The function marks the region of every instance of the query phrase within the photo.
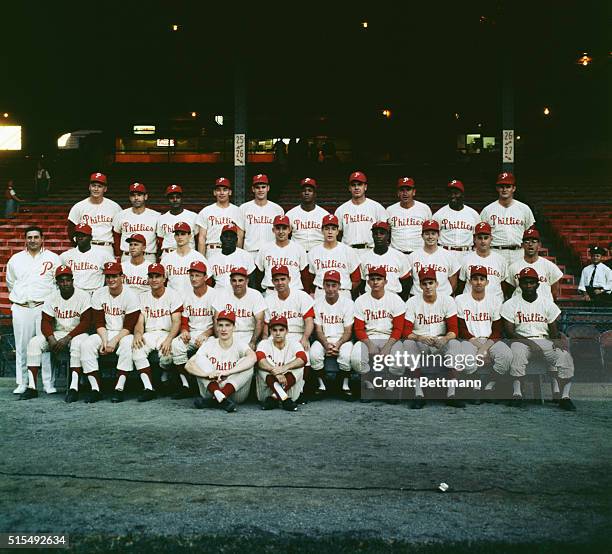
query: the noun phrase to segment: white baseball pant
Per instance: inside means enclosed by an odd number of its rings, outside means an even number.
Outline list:
[[[159,354],[159,366],[163,369],[171,368],[173,363],[172,353],[168,356],[163,356],[159,350],[163,342],[168,336],[168,331],[153,331],[151,332],[145,332],[143,335],[144,346],[134,350],[132,355],[135,368],[139,370],[149,367],[148,355],[155,350],[157,350]]]
[[[454,357],[462,353],[462,348],[460,342],[455,339],[449,341],[441,348],[424,344],[408,338],[403,344],[404,351],[408,353],[412,362],[410,369],[418,369],[423,367],[423,363],[426,363],[425,367],[428,367],[427,362],[430,362],[431,367],[435,367],[437,360],[429,360],[425,357],[429,355],[440,355],[443,359],[449,355]],[[454,369],[454,364],[451,363],[443,365],[449,369]]]
[[[488,350],[489,356],[493,370],[500,375],[504,375],[509,372],[512,359],[512,352],[508,346],[503,341],[497,341]],[[463,364],[465,367],[463,371],[469,375],[477,371],[483,365],[479,365],[475,358],[477,354],[478,350],[477,346],[467,340],[460,341],[461,353],[468,358],[464,358]],[[486,342],[486,339],[482,339],[482,343]]]
[[[257,399],[261,402],[273,395],[273,390],[266,384],[266,379],[271,373],[258,369],[256,376],[256,389]],[[302,391],[304,384],[304,370],[303,367],[298,369],[293,369],[288,373],[292,373],[295,378],[296,382],[290,389],[286,391],[288,395],[293,401],[297,401]]]
[[[228,384],[232,385],[235,391],[233,394],[233,400],[237,403],[243,403],[248,397],[254,371],[252,368],[239,373],[233,374],[218,382],[220,388],[223,389]],[[196,379],[201,396],[206,399],[214,396],[208,389],[208,385],[213,381],[202,377],[197,377]]]
[[[567,351],[555,347],[551,340],[543,339],[529,339],[534,342],[542,349],[544,357],[549,367],[550,371],[556,371],[559,379],[571,379],[574,375],[574,363],[571,354]],[[533,354],[532,349],[526,344],[519,342],[512,342],[510,347],[513,355],[510,370],[510,375],[514,377],[521,377],[525,376],[528,363],[530,358]]]
[[[49,352],[49,344],[46,337],[42,335],[37,335],[29,341],[27,352],[27,363],[28,367],[40,367],[43,353]],[[72,338],[69,346],[70,356],[70,368],[81,368],[81,350],[82,344],[90,335],[83,333]],[[68,335],[68,332],[57,331],[53,334],[58,340]],[[45,372],[43,369],[42,373],[43,383],[46,388],[45,377]],[[48,378],[49,385],[51,376],[49,372]]]
[[[350,358],[350,366],[356,373],[363,374],[370,372],[369,355],[367,345],[363,342],[357,341],[352,348]],[[403,375],[404,371],[403,367],[398,366],[391,364],[393,365],[386,365],[387,369],[394,375]],[[396,353],[401,352],[403,347],[402,342],[398,340],[392,347],[389,354],[396,357]],[[389,339],[385,338],[378,338],[374,339],[378,343],[382,343]]]
[[[322,370],[324,368],[325,350],[319,340],[312,343],[310,350],[310,363],[313,370],[318,371]],[[342,371],[351,372],[351,354],[353,347],[353,343],[349,341],[341,345],[337,359],[339,369]],[[338,338],[330,338],[329,340],[333,342],[338,340]]]
[[[83,372],[88,374],[99,370],[98,359],[100,355],[99,349],[102,344],[102,340],[98,333],[90,336],[81,343],[81,361]],[[120,340],[115,352],[118,356],[117,369],[123,371],[128,372],[133,370],[132,349],[133,335],[131,334],[124,337]],[[107,336],[109,340],[115,337],[121,331],[107,331]]]
[[[29,383],[27,365],[27,351],[30,340],[40,332],[42,315],[42,305],[30,308],[13,304],[11,307],[16,359],[16,384],[25,386]],[[44,375],[51,375],[51,383],[53,380],[50,358],[50,356],[47,352],[42,358],[42,371]]]
[[[197,337],[197,333],[193,333],[190,340],[187,344],[178,336],[172,340],[172,360],[175,365],[182,365],[186,364],[188,360],[198,349],[195,343]]]

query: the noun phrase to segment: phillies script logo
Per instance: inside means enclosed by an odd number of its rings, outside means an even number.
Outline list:
[[[125,308],[123,307],[117,306],[113,306],[103,302],[102,306],[103,310],[106,315],[113,316],[123,316],[125,313]]]
[[[377,267],[383,267],[386,271],[388,273],[399,273],[400,269],[396,266],[392,266],[385,264],[378,264],[375,266],[367,263],[366,268],[367,270],[366,275],[370,273],[369,272],[372,268]]]
[[[295,230],[321,230],[321,221],[307,220],[303,221],[298,219],[295,219],[293,225]]]
[[[270,310],[271,318],[278,318],[284,316],[287,320],[294,319],[301,319],[304,315],[302,313],[292,310],[280,311]]]
[[[187,317],[212,317],[214,312],[212,307],[203,307],[188,305],[185,311]]]
[[[353,214],[345,213],[342,217],[345,224],[352,223],[359,223],[363,222],[370,223],[374,223],[374,218],[366,214]]]
[[[81,223],[92,225],[100,224],[104,223],[111,224],[113,220],[113,217],[108,215],[103,214],[99,214],[94,216],[87,214],[83,214],[81,218]]]
[[[537,313],[524,313],[521,311],[517,311],[516,316],[519,323],[548,323],[547,319],[544,315]]]
[[[406,217],[393,216],[389,220],[390,225],[393,227],[421,227],[424,220],[424,218]]]
[[[38,275],[42,276],[45,275],[47,271],[51,270],[53,267],[53,263],[49,261],[45,261],[47,262],[43,262],[41,269],[42,269],[41,273]]]
[[[424,314],[416,314],[416,323],[419,325],[436,324],[443,323],[445,319],[443,315],[437,314],[431,314],[429,317]]]
[[[383,309],[374,310],[366,308],[364,310],[364,314],[366,321],[376,320],[383,319],[391,319],[392,316],[387,310]]]
[[[270,216],[264,215],[259,216],[252,214],[247,214],[246,219],[249,224],[264,224],[271,225],[273,221],[273,220]]]
[[[436,264],[423,264],[418,261],[414,262],[413,274],[418,274],[423,268],[427,269],[431,269],[437,272],[446,273],[448,272],[447,268]]]
[[[56,319],[72,319],[81,317],[81,312],[70,309],[63,310],[58,307],[54,307],[54,312]]]
[[[229,303],[225,305],[225,311],[229,311],[234,312],[237,318],[249,318],[253,316],[253,312],[249,309],[236,306],[233,306]]]
[[[189,273],[189,265],[184,266],[180,266],[166,265],[166,269],[167,275],[176,276],[188,275]]]
[[[506,217],[500,217],[494,214],[490,218],[493,225],[523,225],[523,220],[515,218],[510,216]]]
[[[133,224],[128,221],[122,223],[121,228],[124,232],[128,233],[141,232],[154,232],[155,228],[150,225],[142,223]]]
[[[91,263],[87,261],[79,262],[72,260],[68,260],[67,265],[74,271],[81,271],[90,270],[99,271],[102,269],[99,265]]]
[[[328,324],[341,324],[345,321],[344,320],[343,316],[338,314],[328,315],[320,311],[319,315],[322,322]]]
[[[146,305],[143,310],[147,318],[159,318],[166,317],[171,315],[169,308],[160,308],[154,309]]]
[[[539,282],[542,283],[547,283],[548,281],[546,277],[542,275],[539,275],[538,278]],[[519,280],[519,273],[516,273],[514,276],[515,281],[518,282]]]
[[[124,275],[124,280],[126,284],[131,285],[148,285],[148,276],[141,276],[135,275],[131,276],[127,275]]]
[[[466,309],[464,313],[465,313],[465,321],[481,322],[486,321],[491,321],[491,314],[487,312],[479,312],[481,313],[471,311]]]
[[[474,226],[467,222],[462,220],[458,221],[452,221],[448,219],[442,219],[442,228],[450,230],[467,230],[473,233]]]
[[[317,271],[324,269],[337,269],[346,270],[347,268],[346,263],[343,263],[334,259],[320,260],[322,259],[314,259],[313,262],[315,267]]]
[[[295,260],[285,257],[277,258],[271,255],[267,255],[265,258],[266,264],[270,267],[286,265],[287,267],[292,266],[299,268],[299,261]]]
[[[212,214],[207,217],[209,224],[213,225],[217,225],[234,224],[234,222],[231,217],[220,216],[216,216]]]
[[[228,360],[224,361],[219,361],[215,356],[209,356],[208,358],[211,363],[215,368],[217,371],[233,369],[236,364],[235,361]]]

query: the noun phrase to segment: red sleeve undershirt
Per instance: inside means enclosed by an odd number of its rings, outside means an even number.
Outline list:
[[[257,351],[256,353],[257,361],[259,361],[267,357],[265,353],[261,351]]]
[[[455,334],[455,336],[458,336],[458,328],[457,315],[454,315],[447,318],[445,318],[446,326],[446,331],[447,333],[451,332]]]
[[[92,315],[92,310],[93,309],[89,308],[81,315],[80,320],[78,324],[68,335],[72,338],[78,335],[83,333],[87,333],[91,325]]]
[[[368,339],[368,336],[365,330],[365,325],[364,321],[356,318],[354,320],[354,329],[357,340],[364,341]]]
[[[300,351],[296,353],[296,358],[302,359],[306,365],[307,362],[307,357],[305,353],[306,352]]]
[[[475,337],[469,332],[465,320],[461,318],[458,318],[458,338],[462,339],[466,339],[468,340]]]
[[[41,331],[43,335],[47,338],[54,334],[53,326],[54,318],[51,316],[43,312],[42,314],[41,327]]]
[[[104,311],[102,310],[95,310],[94,308],[93,313],[93,318],[94,326],[96,330],[99,328],[105,327],[105,318]]]
[[[361,269],[362,268],[358,267],[351,273],[350,278],[351,282],[358,285],[361,281]]]
[[[182,316],[181,319],[181,331],[189,331],[189,321],[188,317]]]
[[[408,338],[409,335],[413,333],[414,327],[414,323],[410,321],[405,319],[404,327],[403,330],[403,334],[404,338]]]
[[[393,329],[391,334],[391,338],[398,340],[401,338],[405,321],[404,314],[397,315],[393,319]]]
[[[314,290],[314,275],[309,271],[308,266],[300,271],[302,284],[305,291],[309,293]]]
[[[113,232],[113,236],[114,250],[115,256],[120,257],[122,253],[120,246],[121,246],[121,234],[114,231]]]
[[[136,324],[140,315],[140,310],[124,315],[123,328],[127,330],[131,333],[133,333]]]
[[[305,320],[310,317],[310,318],[314,318],[315,317],[314,308],[312,307],[303,315],[303,319]]]
[[[503,327],[503,323],[502,318],[492,322],[492,330],[490,338],[491,339],[496,341],[501,340],[502,336]]]

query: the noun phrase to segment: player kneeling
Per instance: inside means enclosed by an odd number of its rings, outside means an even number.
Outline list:
[[[228,311],[220,311],[217,317],[217,328],[218,338],[211,338],[202,345],[194,356],[185,364],[185,369],[196,377],[201,396],[195,400],[194,405],[198,410],[206,407],[220,407],[229,413],[236,411],[236,404],[244,402],[248,396],[253,375],[253,368],[257,360],[255,353],[243,342],[234,340],[235,313]]]
[[[271,337],[260,342],[257,349],[257,358],[259,365],[256,380],[257,398],[262,404],[262,410],[276,409],[279,399],[283,409],[287,411],[297,411],[296,401],[299,397],[303,386],[303,368],[307,360],[306,354],[301,344],[296,340],[287,338],[288,322],[284,316],[270,318],[269,325]]]

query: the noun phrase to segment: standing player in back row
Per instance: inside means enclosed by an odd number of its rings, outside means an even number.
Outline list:
[[[162,255],[176,249],[176,245],[174,237],[174,228],[177,223],[182,221],[188,223],[192,229],[196,229],[196,223],[197,213],[183,208],[183,190],[180,184],[171,184],[166,189],[165,193],[170,209],[159,217],[157,231],[158,241],[161,241],[161,247]],[[196,249],[195,237],[191,237],[190,248]]]
[[[107,190],[107,176],[99,172],[91,173],[89,186],[90,196],[74,205],[69,212],[67,224],[67,232],[69,239],[73,240],[76,224],[88,224],[92,230],[92,246],[96,249],[102,249],[110,256],[114,256],[113,243],[113,219],[121,211],[121,207],[114,201],[104,197]]]
[[[360,259],[366,249],[370,249],[374,247],[371,232],[371,226],[378,221],[386,221],[388,215],[384,207],[377,202],[366,197],[366,192],[368,187],[366,174],[357,170],[351,174],[349,180],[349,188],[352,198],[340,206],[335,213],[339,222],[339,228],[342,234],[342,242],[359,251]]]
[[[480,215],[482,221],[490,224],[492,231],[492,248],[503,256],[509,265],[523,257],[521,245],[523,232],[535,224],[535,220],[532,212],[528,205],[514,199],[514,194],[516,190],[516,183],[514,175],[508,172],[504,172],[498,175],[496,182],[496,188],[499,196],[498,200],[490,204],[483,209]]]
[[[329,213],[320,206],[316,204],[316,194],[317,184],[315,179],[307,177],[300,181],[301,191],[301,203],[290,210],[286,214],[291,223],[292,240],[301,245],[307,253],[316,246],[322,244],[323,240],[321,228],[321,221]]]

